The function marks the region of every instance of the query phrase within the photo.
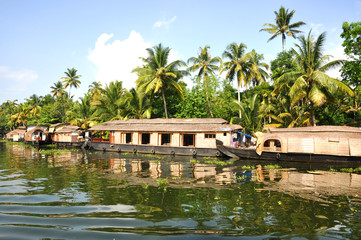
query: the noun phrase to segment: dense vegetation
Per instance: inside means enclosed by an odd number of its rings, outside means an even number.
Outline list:
[[[116,80],[105,86],[98,82],[93,82],[85,95],[75,102],[71,93],[71,87],[78,88],[81,84],[81,77],[74,68],[67,69],[63,77],[50,88],[49,94],[40,97],[34,94],[21,103],[16,100],[8,100],[0,105],[0,134],[3,134],[19,126],[32,124],[48,125],[60,122],[67,122],[85,129],[106,121],[118,119],[143,118],[222,118],[241,125],[251,134],[262,129],[266,126],[287,127],[294,127],[312,125],[344,125],[361,126],[361,38],[361,22],[350,23],[344,22],[341,36],[344,40],[343,44],[348,60],[338,60],[330,61],[323,48],[326,40],[326,33],[316,36],[310,32],[302,36],[297,28],[305,23],[301,21],[294,23],[290,23],[295,12],[281,7],[276,13],[276,24],[266,23],[261,31],[266,31],[272,34],[270,41],[278,36],[282,36],[282,50],[269,66],[263,62],[264,56],[253,49],[248,51],[245,43],[231,43],[226,47],[222,57],[212,56],[210,46],[200,47],[198,54],[184,62],[180,60],[172,62],[168,59],[170,48],[161,44],[148,49],[148,57],[143,59],[144,65],[133,70],[138,76],[136,89],[124,89],[121,82]],[[324,72],[333,67],[341,67],[342,79],[334,79]],[[287,52],[283,47],[287,36],[297,37],[297,44]],[[189,90],[182,80],[185,75],[193,75],[194,86]],[[237,82],[238,89],[233,88],[233,81]]]

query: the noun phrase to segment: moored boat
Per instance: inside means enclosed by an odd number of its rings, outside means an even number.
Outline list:
[[[22,126],[6,134],[6,139],[10,141],[17,142],[24,142],[24,138],[26,131],[26,126]]]
[[[232,135],[235,131],[239,131],[243,128],[238,125],[228,124],[227,120],[221,119],[132,119],[128,120],[117,120],[104,123],[104,124],[95,126],[89,129],[92,133],[91,140],[85,144],[95,150],[124,152],[181,155],[196,156],[219,156],[223,155],[217,147],[216,140],[222,141],[225,146],[232,146]]]
[[[83,145],[85,140],[84,139],[84,132],[80,127],[71,125],[67,125],[55,130],[52,136],[52,139],[53,143],[62,146],[66,146],[79,147]]]
[[[47,144],[51,142],[51,138],[50,138],[48,130],[48,126],[39,126],[31,125],[26,127],[26,131],[24,139],[26,143],[37,146]]]
[[[221,142],[218,143],[219,148],[223,148],[227,151],[241,158],[269,160],[290,161],[323,162],[350,161],[361,161],[361,128],[342,126],[317,126],[315,127],[285,128],[270,128],[268,133],[258,135],[257,144],[256,148],[235,147],[223,146]]]

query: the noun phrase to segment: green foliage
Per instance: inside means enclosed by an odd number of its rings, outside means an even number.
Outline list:
[[[243,171],[244,170],[251,170],[256,168],[253,166],[247,165],[245,165],[241,167]]]
[[[157,179],[158,186],[165,186],[169,185],[169,183],[167,179]]]
[[[272,164],[268,165],[265,165],[264,168],[267,169],[279,169],[282,167],[276,164],[270,165]]]
[[[267,23],[262,26],[266,27],[260,30],[261,31],[266,31],[273,35],[267,40],[270,41],[277,37],[281,35],[282,39],[282,44],[283,52],[285,52],[285,43],[286,35],[289,36],[293,36],[291,37],[296,38],[296,34],[302,32],[296,29],[305,24],[303,21],[299,21],[291,24],[291,19],[292,19],[295,12],[293,9],[290,13],[288,8],[287,11],[282,5],[279,10],[274,12],[276,16],[275,18],[276,24],[273,24]]]

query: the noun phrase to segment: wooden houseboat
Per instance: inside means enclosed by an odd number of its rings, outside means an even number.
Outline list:
[[[232,132],[239,131],[243,128],[238,125],[232,125],[223,119],[131,119],[129,120],[117,120],[104,123],[104,124],[95,126],[89,129],[92,133],[91,140],[87,141],[86,145],[96,150],[141,153],[199,156],[219,156],[223,154],[217,149],[216,140],[222,141],[225,146],[232,146]]]
[[[27,126],[25,135],[24,139],[26,143],[34,145],[41,145],[50,143],[51,141],[48,130],[48,126],[41,126],[29,125],[31,126]]]
[[[52,139],[53,143],[54,143],[61,146],[71,146],[78,147],[82,146],[84,142],[84,138],[82,129],[80,127],[76,126],[68,125],[64,125],[62,128],[58,129],[53,132]]]
[[[314,127],[286,128],[269,128],[269,132],[257,136],[257,146],[254,148],[247,148],[223,146],[227,151],[241,158],[258,159],[266,160],[323,162],[346,161],[361,161],[361,129],[356,127],[340,126],[316,126]],[[218,145],[222,148],[222,143],[218,141]]]
[[[22,126],[6,134],[6,139],[10,141],[19,142],[24,142],[24,138],[26,131],[26,126]]]

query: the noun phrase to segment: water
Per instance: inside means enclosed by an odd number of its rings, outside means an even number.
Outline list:
[[[229,165],[209,164],[210,159],[171,158],[160,156],[137,156],[114,153],[86,152],[71,152],[57,156],[44,156],[25,146],[0,143],[0,239],[206,239],[359,239],[361,235],[361,175],[346,173],[337,173],[326,171],[330,167],[299,164],[294,168],[294,164],[282,164],[283,169],[265,169],[266,162],[239,161]],[[243,170],[243,165],[259,166],[250,170]]]

